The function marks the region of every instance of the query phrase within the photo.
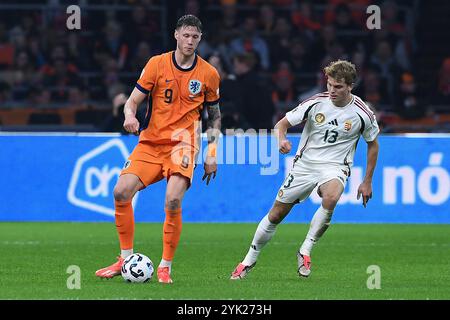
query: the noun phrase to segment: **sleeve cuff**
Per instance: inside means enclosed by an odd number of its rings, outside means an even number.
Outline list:
[[[221,99],[217,99],[217,100],[209,102],[210,101],[205,101],[204,104],[205,106],[209,106],[217,104],[220,100]]]
[[[368,139],[366,139],[365,138],[366,142],[371,142],[375,140],[378,136],[380,132],[381,131],[377,131],[377,132],[369,136]]]
[[[291,115],[293,114],[291,112],[287,112],[285,116],[287,120],[291,126],[295,126],[296,124],[294,120],[294,118],[293,120]]]
[[[149,94],[150,91],[144,88],[140,85],[137,83],[136,83],[135,87],[140,91],[145,94]]]

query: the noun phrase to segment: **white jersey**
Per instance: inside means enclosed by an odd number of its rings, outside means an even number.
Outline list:
[[[319,164],[336,164],[352,166],[355,152],[357,144],[361,135],[368,142],[372,141],[377,137],[379,130],[377,122],[373,113],[367,106],[358,96],[353,95],[351,100],[345,107],[338,107],[333,104],[327,91],[316,95],[306,100],[291,111],[285,115],[292,127],[306,121],[296,155],[303,161]]]

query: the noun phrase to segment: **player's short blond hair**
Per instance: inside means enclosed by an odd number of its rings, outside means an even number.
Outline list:
[[[327,77],[331,77],[338,81],[343,80],[348,85],[352,85],[355,83],[357,75],[356,68],[354,64],[348,61],[344,60],[338,60],[330,63],[328,66],[324,68],[324,72]]]

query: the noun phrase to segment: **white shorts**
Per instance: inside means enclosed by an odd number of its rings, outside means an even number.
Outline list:
[[[319,164],[307,164],[300,159],[294,163],[293,167],[281,186],[277,195],[276,200],[283,203],[298,203],[304,201],[311,193],[316,186],[320,186],[325,183],[331,180],[336,179],[341,182],[345,190],[348,177],[350,174],[350,168],[346,165],[327,164],[327,165]]]

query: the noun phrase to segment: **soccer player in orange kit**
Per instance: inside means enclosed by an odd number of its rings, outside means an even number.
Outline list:
[[[176,50],[152,57],[144,68],[136,85],[124,107],[125,120],[123,126],[129,133],[139,133],[140,125],[136,117],[136,111],[139,104],[150,95],[152,99],[151,118],[147,127],[142,130],[139,137],[139,142],[128,159],[114,189],[115,209],[115,220],[120,242],[121,253],[117,262],[96,272],[97,277],[110,278],[121,274],[121,267],[125,258],[133,253],[134,227],[134,217],[132,205],[132,199],[136,192],[166,177],[167,183],[165,202],[165,210],[166,216],[163,228],[163,247],[162,258],[157,270],[158,281],[162,283],[172,283],[171,274],[173,258],[179,241],[182,227],[181,205],[184,194],[191,184],[198,150],[201,131],[200,120],[203,106],[207,107],[208,117],[207,125],[208,149],[205,161],[203,178],[208,185],[211,177],[215,177],[217,169],[216,148],[221,126],[221,119],[219,105],[219,91],[220,77],[215,68],[195,53],[201,39],[202,24],[198,18],[192,15],[185,15],[178,20],[174,34],[177,43]]]

